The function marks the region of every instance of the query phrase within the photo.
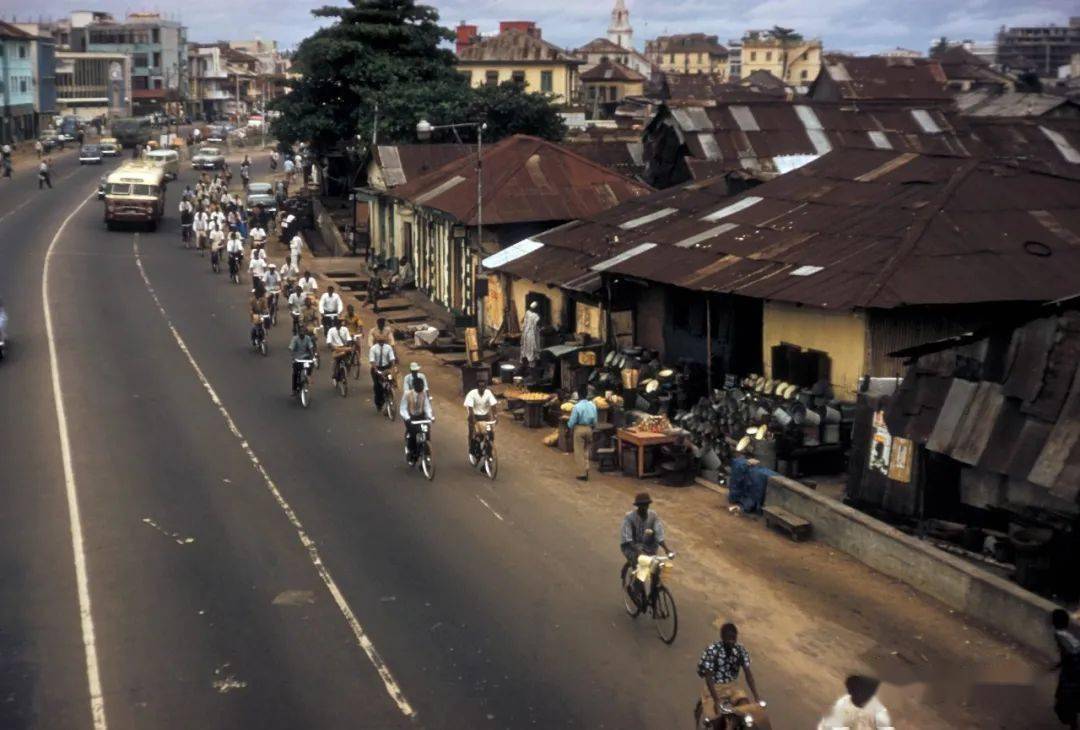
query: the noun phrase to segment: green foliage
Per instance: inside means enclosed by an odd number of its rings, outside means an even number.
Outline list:
[[[360,141],[360,147],[369,143],[376,123],[380,143],[416,142],[415,125],[423,117],[435,125],[471,121],[486,121],[490,127],[484,138],[493,140],[520,131],[554,139],[562,136],[562,122],[546,97],[507,84],[493,89],[471,89],[465,77],[455,70],[455,56],[440,45],[454,37],[450,30],[439,26],[437,10],[410,0],[352,0],[346,7],[323,7],[312,12],[317,17],[334,19],[334,24],[319,30],[299,44],[292,69],[302,75],[288,95],[272,104],[282,115],[272,122],[272,131],[285,146],[305,140],[322,152]]]
[[[776,39],[783,41],[789,41],[796,42],[804,40],[802,34],[797,33],[792,29],[779,26],[773,26],[771,33]]]

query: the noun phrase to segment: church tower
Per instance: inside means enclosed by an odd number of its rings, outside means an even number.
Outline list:
[[[611,23],[608,30],[608,39],[613,43],[623,48],[632,49],[633,45],[632,37],[633,33],[629,20],[629,12],[625,4],[624,0],[616,0],[614,7],[611,13]]]

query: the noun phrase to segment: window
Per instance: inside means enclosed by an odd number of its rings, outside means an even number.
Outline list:
[[[19,44],[18,49],[18,56],[21,60],[27,58],[27,46],[24,44]]]
[[[800,77],[803,81],[808,79],[808,70],[805,69],[800,72]]]
[[[148,88],[148,80],[146,76],[132,76],[131,81],[133,90],[144,90]]]
[[[485,72],[485,84],[490,87],[497,86],[499,81],[499,71],[490,70]]]
[[[541,91],[544,92],[549,93],[553,92],[553,72],[548,70],[541,72]]]
[[[154,28],[151,30],[152,42],[156,44],[160,43],[160,28]]]
[[[772,53],[770,52],[766,52],[765,54],[765,58],[766,62],[771,62],[772,58]]]
[[[161,52],[153,52],[153,67],[161,67]]]
[[[24,93],[27,92],[27,77],[20,77],[20,81],[19,86],[20,92]]]
[[[618,97],[618,88],[615,86],[610,86],[608,90],[609,94],[609,101],[616,101]]]
[[[146,68],[149,64],[149,58],[148,54],[144,53],[134,53],[133,56],[133,66],[140,68]]]
[[[704,63],[704,54],[699,52],[698,57],[698,62],[699,64]]]
[[[591,100],[595,99],[597,90],[596,86],[587,86],[587,98]]]
[[[525,71],[521,70],[515,70],[511,72],[511,81],[516,85],[524,87],[526,82],[525,81]]]
[[[750,54],[750,61],[753,62],[757,60],[757,55],[756,51],[751,51]]]
[[[670,63],[674,64],[675,62],[675,54],[671,53],[673,54],[670,54]]]

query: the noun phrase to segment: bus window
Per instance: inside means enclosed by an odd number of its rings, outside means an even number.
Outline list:
[[[133,186],[132,195],[147,196],[151,195],[151,186],[142,184],[137,184]]]
[[[127,195],[131,194],[131,185],[126,183],[112,183],[109,187],[108,194],[113,195]]]

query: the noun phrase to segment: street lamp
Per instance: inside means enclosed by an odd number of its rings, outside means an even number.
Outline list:
[[[482,236],[483,217],[482,198],[483,191],[482,184],[482,139],[483,131],[487,129],[487,124],[483,122],[471,122],[443,125],[433,125],[425,119],[421,119],[416,126],[417,137],[422,141],[430,140],[434,131],[448,129],[455,130],[465,128],[475,128],[477,135],[477,158],[476,162],[477,178],[477,243],[479,251],[483,251]]]

